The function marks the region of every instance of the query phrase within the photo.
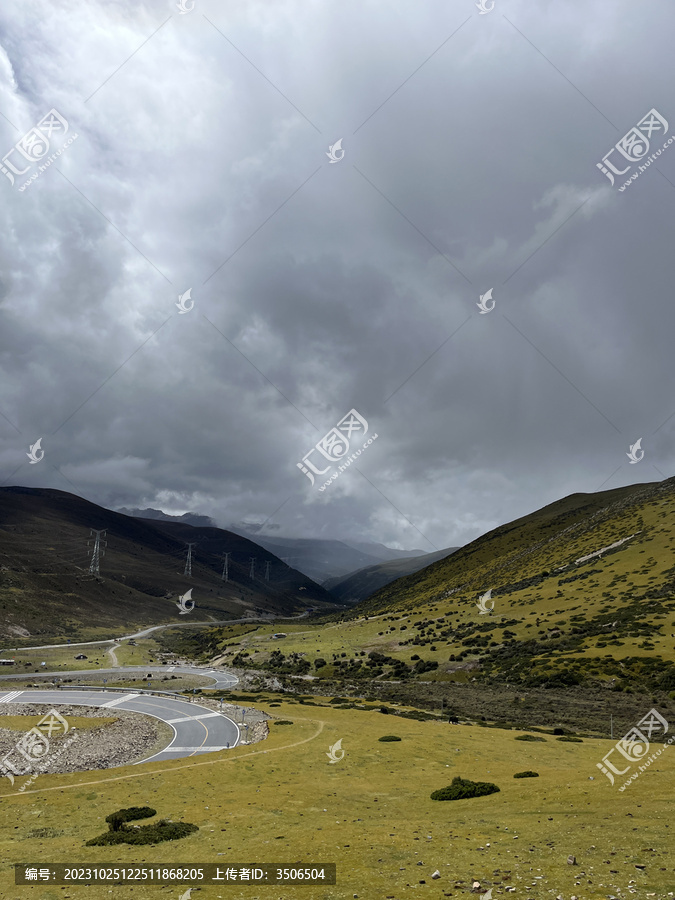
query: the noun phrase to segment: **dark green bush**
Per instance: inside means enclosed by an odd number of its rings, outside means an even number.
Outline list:
[[[274,723],[274,724],[279,725],[292,725],[293,723],[292,721],[288,720],[279,720]]]
[[[160,820],[156,824],[107,832],[87,842],[85,846],[99,846],[117,844],[128,844],[133,845],[154,844],[170,840],[177,840],[197,831],[199,826],[188,823],[179,822],[177,823]]]
[[[386,735],[380,738],[379,737],[379,742],[397,742],[403,740],[399,737],[394,735]]]
[[[563,736],[557,738],[558,741],[569,742],[576,742],[580,743],[583,742],[582,739],[576,737],[570,736]]]
[[[151,818],[156,815],[156,810],[150,807],[132,807],[119,810],[107,816],[105,820],[109,825],[109,829],[114,832],[122,830],[126,822],[141,819]]]
[[[515,740],[535,742],[546,742],[545,738],[541,736],[532,735],[528,734],[525,734],[516,736]]]
[[[529,770],[528,770],[514,774],[513,778],[520,778],[539,777],[539,773]]]
[[[453,779],[451,785],[433,792],[430,795],[432,800],[455,800],[471,798],[487,795],[500,791],[499,787],[492,783],[484,782],[475,782],[461,778],[458,776]]]

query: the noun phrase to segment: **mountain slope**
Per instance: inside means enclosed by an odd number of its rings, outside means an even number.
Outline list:
[[[274,556],[246,538],[215,528],[194,528],[189,525],[133,518],[102,508],[70,493],[55,490],[7,487],[0,489],[0,634],[8,636],[94,634],[106,629],[169,622],[186,622],[187,616],[178,617],[177,596],[192,588],[196,606],[188,621],[242,616],[257,609],[282,614],[301,611],[308,604],[334,604],[328,593],[301,574],[291,570]],[[92,545],[90,529],[107,529],[106,544],[101,547],[100,576],[89,574]],[[184,575],[187,542],[198,542],[193,551],[192,578]],[[230,552],[228,583],[221,579],[224,552]],[[251,557],[257,558],[256,579],[249,579]],[[270,581],[265,580],[265,563],[270,562]]]
[[[389,584],[340,617],[334,636],[336,641],[351,628],[359,618],[366,630],[376,615],[379,626],[391,622],[367,647],[404,662],[420,658],[435,667],[431,675],[426,669],[421,677],[433,680],[501,679],[526,685],[562,686],[593,679],[615,690],[675,690],[675,478],[658,483],[642,484],[594,494],[575,494],[498,528],[421,571]]]
[[[352,604],[362,601],[381,588],[395,580],[414,573],[437,561],[445,558],[460,548],[449,548],[444,550],[418,556],[392,560],[363,568],[346,576],[329,579],[323,583],[323,587],[327,589],[335,599],[340,602]]]

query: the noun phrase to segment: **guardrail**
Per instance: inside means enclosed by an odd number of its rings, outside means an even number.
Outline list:
[[[192,702],[195,695],[186,695],[171,691],[164,691],[157,689],[129,688],[119,688],[103,686],[82,684],[78,685],[66,685],[57,683],[53,686],[60,690],[90,690],[106,692],[108,691],[124,693],[128,693],[173,696],[178,699],[185,700]]]

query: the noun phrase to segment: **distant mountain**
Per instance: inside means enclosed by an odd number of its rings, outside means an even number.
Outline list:
[[[200,515],[193,513],[186,513],[180,516],[174,516],[152,508],[143,509],[129,508],[120,508],[117,511],[125,515],[137,518],[141,518],[154,520],[171,521],[191,525],[197,527],[215,527],[215,523],[210,517]]]
[[[377,543],[367,543],[353,544],[337,540],[306,538],[263,537],[256,533],[256,527],[249,525],[231,525],[229,529],[247,536],[279,557],[285,559],[289,565],[308,576],[318,583],[323,583],[326,579],[343,577],[367,566],[374,565],[403,555],[407,556],[412,551],[398,551]],[[413,551],[417,556],[420,551]]]
[[[421,550],[401,550],[390,548],[380,543],[374,542],[357,542],[352,540],[343,542],[350,546],[362,552],[380,559],[383,561],[407,558],[419,557],[425,555],[425,551]]]
[[[213,527],[195,527],[180,521],[135,518],[97,506],[75,495],[57,490],[20,487],[0,487],[0,635],[6,644],[10,636],[54,636],[99,635],[107,629],[154,624],[240,617],[262,611],[283,615],[301,611],[308,606],[336,609],[335,601],[324,589],[280,561],[276,556],[247,538]],[[196,606],[189,616],[178,617],[177,597],[191,588]],[[99,574],[90,573],[93,545],[92,529],[107,531],[101,536]],[[185,574],[187,542],[193,543],[191,578]],[[229,581],[222,580],[224,553],[229,553]],[[251,558],[255,560],[253,580],[251,576]]]
[[[323,587],[327,589],[336,600],[343,603],[353,604],[364,600],[381,588],[399,578],[415,573],[437,561],[445,558],[460,548],[449,548],[444,550],[418,556],[392,560],[363,568],[346,576],[329,579],[323,582]]]

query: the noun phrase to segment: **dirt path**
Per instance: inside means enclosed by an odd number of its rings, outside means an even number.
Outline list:
[[[120,665],[117,657],[115,651],[121,644],[115,644],[110,648],[106,650],[107,654],[109,654],[111,662],[111,666],[116,668],[120,667]]]

